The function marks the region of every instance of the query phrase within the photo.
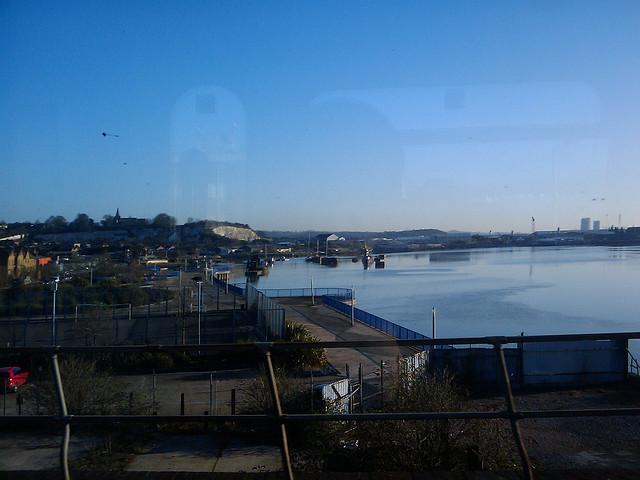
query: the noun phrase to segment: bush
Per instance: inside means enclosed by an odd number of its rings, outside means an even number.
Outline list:
[[[146,393],[138,390],[130,392],[127,385],[120,379],[108,376],[96,368],[97,363],[74,356],[70,356],[60,361],[60,371],[68,412],[75,415],[141,414],[150,412],[151,403]],[[29,409],[37,408],[39,412],[52,415],[59,412],[58,401],[53,381],[49,380],[31,384],[24,387],[23,394]]]
[[[514,452],[509,426],[502,420],[445,420],[366,422],[358,423],[343,440],[351,448],[338,447],[328,459],[327,467],[331,469],[359,471],[414,471],[437,470],[472,470],[510,468],[514,466]],[[384,409],[399,412],[450,412],[463,410],[463,396],[456,386],[452,375],[446,371],[432,372],[424,370],[409,379],[401,379],[398,383],[394,399]]]
[[[293,351],[281,351],[274,354],[274,360],[283,368],[289,370],[303,370],[311,368],[321,368],[327,364],[326,355],[324,349],[317,348],[311,349],[301,349]],[[287,342],[317,342],[320,340],[311,334],[307,326],[299,323],[287,322],[285,340]]]

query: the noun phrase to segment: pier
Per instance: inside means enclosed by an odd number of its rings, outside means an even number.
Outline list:
[[[313,306],[311,297],[284,297],[277,300],[285,309],[287,320],[303,324],[307,326],[312,334],[322,341],[335,341],[390,340],[392,337],[358,321],[351,326],[350,317],[327,306],[318,298]],[[414,354],[416,350],[409,347],[385,347],[381,348],[361,347],[360,348],[328,349],[326,353],[328,361],[337,369],[340,374],[346,375],[345,365],[350,365],[351,373],[361,363],[366,373],[379,371],[381,361],[395,370],[398,357]]]

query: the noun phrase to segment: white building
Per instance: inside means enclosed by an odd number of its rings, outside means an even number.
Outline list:
[[[589,231],[591,228],[591,218],[589,217],[585,217],[581,219],[580,224],[580,230],[583,231]]]
[[[594,220],[593,223],[593,230],[595,231],[599,231],[600,229],[600,221],[598,220]]]

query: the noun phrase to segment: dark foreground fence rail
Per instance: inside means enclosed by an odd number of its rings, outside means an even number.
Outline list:
[[[615,340],[625,342],[640,339],[640,332],[617,333],[500,337],[483,337],[399,340],[294,343],[260,342],[250,344],[148,345],[69,347],[0,347],[0,354],[31,353],[49,354],[60,414],[44,416],[34,415],[0,417],[0,425],[4,430],[24,428],[49,424],[61,428],[63,433],[60,451],[61,478],[70,479],[69,460],[69,444],[72,426],[91,426],[141,423],[146,424],[200,422],[232,422],[251,425],[262,423],[272,424],[279,430],[283,466],[288,478],[294,479],[286,425],[297,422],[344,422],[416,420],[428,421],[450,419],[509,419],[515,444],[519,453],[524,479],[534,479],[531,462],[519,428],[519,421],[524,419],[545,418],[631,416],[640,415],[640,408],[616,408],[549,410],[517,410],[503,348],[505,344],[563,342],[590,340]],[[283,412],[271,355],[273,351],[288,351],[320,348],[405,347],[434,347],[444,345],[463,345],[482,344],[491,346],[495,352],[497,369],[502,378],[506,409],[491,411],[377,413],[323,414],[287,414]],[[69,415],[59,368],[58,353],[155,352],[217,352],[254,353],[257,351],[264,357],[270,393],[274,406],[271,414],[249,415]]]

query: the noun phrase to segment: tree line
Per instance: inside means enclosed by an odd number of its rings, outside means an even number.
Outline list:
[[[121,226],[113,215],[105,214],[99,222],[95,220],[85,213],[78,213],[74,220],[68,221],[63,215],[52,215],[43,222],[36,221],[33,225],[36,229],[45,232],[55,233],[70,232],[89,232],[98,229],[104,229],[117,228]],[[173,228],[176,224],[176,218],[166,213],[160,213],[151,219],[134,219],[137,226],[150,226],[164,228]],[[127,226],[131,225],[127,222]]]

